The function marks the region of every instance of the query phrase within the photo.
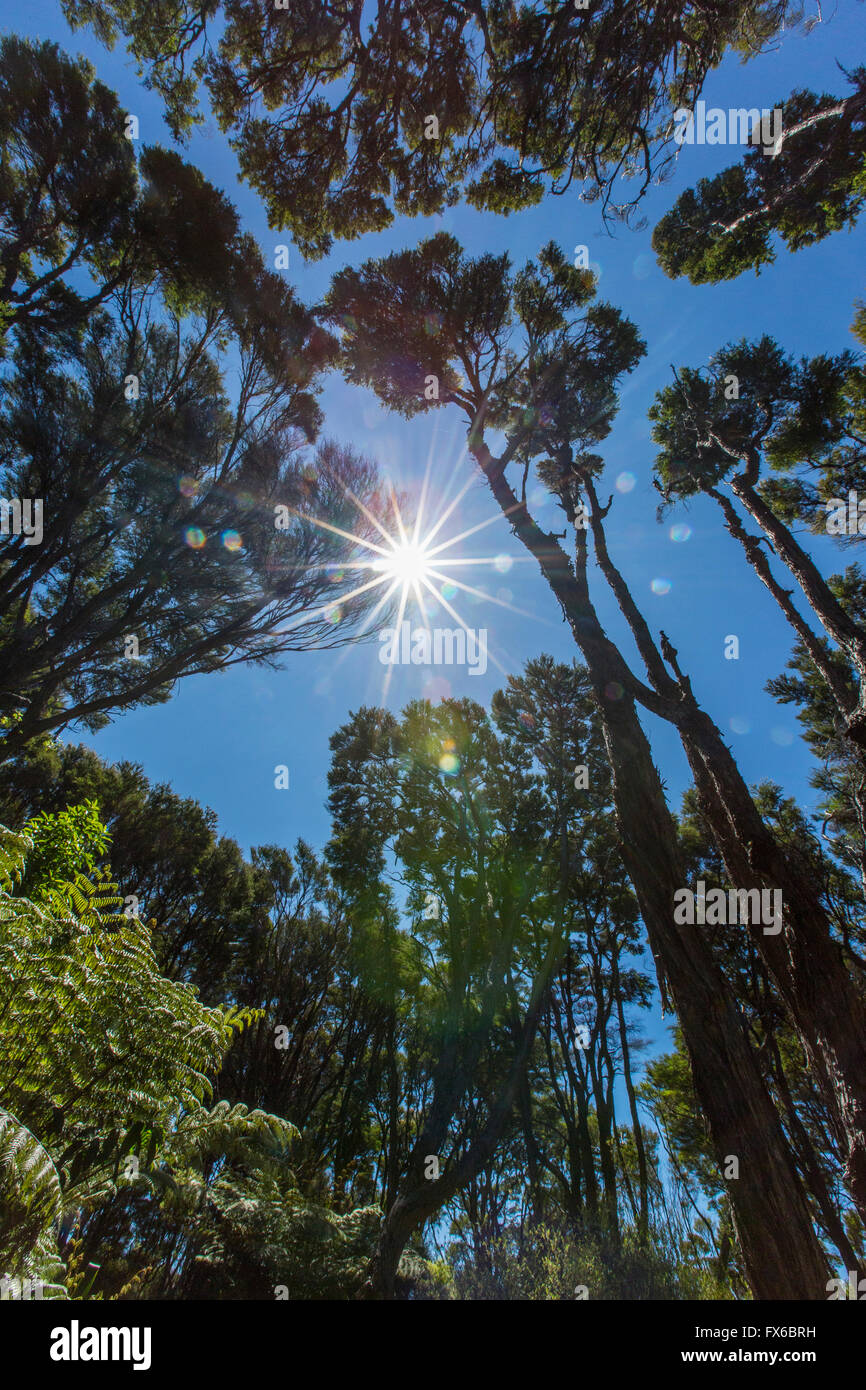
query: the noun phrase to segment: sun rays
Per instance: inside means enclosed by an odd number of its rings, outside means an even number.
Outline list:
[[[328,571],[343,580],[348,571],[357,574],[357,583],[317,609],[302,614],[281,632],[322,615],[337,626],[348,606],[358,599],[382,589],[355,630],[361,638],[386,618],[398,628],[410,613],[429,634],[431,610],[439,606],[470,638],[472,631],[455,605],[462,596],[538,621],[538,616],[511,603],[509,595],[497,597],[459,577],[458,571],[473,569],[501,574],[530,557],[461,552],[467,540],[504,521],[499,513],[442,539],[442,532],[455,517],[474,480],[471,474],[450,501],[433,500],[430,482],[431,464],[429,460],[416,504],[410,502],[389,482],[386,505],[377,514],[345,486],[343,492],[367,524],[365,536],[335,525],[328,521],[297,512],[299,518],[356,545],[355,557],[308,567]],[[491,651],[488,657],[504,676],[508,673]],[[386,668],[383,694],[387,694],[393,667]]]

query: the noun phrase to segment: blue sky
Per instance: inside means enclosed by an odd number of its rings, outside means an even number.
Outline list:
[[[747,780],[775,779],[807,807],[815,802],[807,781],[811,765],[792,710],[776,705],[762,690],[768,678],[783,671],[793,634],[721,525],[717,509],[702,499],[656,523],[647,407],[676,364],[701,365],[725,341],[769,333],[793,353],[835,352],[855,345],[849,330],[855,299],[864,295],[864,225],[793,256],[781,249],[774,265],[721,286],[696,287],[664,277],[650,249],[651,229],[683,189],[735,160],[738,148],[685,145],[671,179],[643,200],[644,230],[606,234],[597,205],[583,205],[575,190],[505,219],[459,206],[442,217],[397,221],[389,231],[339,245],[327,260],[307,265],[292,246],[288,276],[306,302],[317,302],[336,268],[415,243],[444,226],[473,254],[507,251],[518,265],[553,238],[571,255],[584,243],[600,276],[599,293],[634,319],[648,345],[647,357],[627,381],[613,432],[601,447],[607,466],[601,491],[617,494],[609,525],[609,546],[654,630],[664,626],[699,697],[727,735]],[[329,735],[361,704],[382,703],[383,668],[376,641],[341,651],[290,655],[281,671],[242,669],[182,681],[169,704],[126,714],[96,736],[77,735],[105,758],[138,761],[149,776],[217,810],[220,829],[245,848],[268,841],[291,845],[299,835],[321,847],[330,832],[325,804]],[[487,628],[491,660],[484,677],[453,666],[440,672],[397,666],[386,702],[395,709],[424,693],[469,696],[486,704],[506,672],[519,672],[526,660],[544,651],[569,661],[576,651],[553,598],[476,478],[441,535],[446,538],[490,518],[462,553],[502,557],[499,568],[474,572],[472,581],[528,615],[464,596],[456,602],[468,626]],[[374,458],[400,488],[417,489],[430,458],[436,506],[457,494],[471,476],[461,415],[450,407],[407,422],[383,412],[370,393],[333,376],[322,394],[326,433]],[[840,93],[846,84],[836,60],[851,68],[866,58],[864,11],[855,0],[839,0],[830,22],[784,36],[775,51],[744,65],[732,57],[710,78],[703,95],[708,105],[771,107],[797,86]],[[141,142],[171,144],[157,96],[145,90],[123,48],[108,53],[86,30],[72,35],[55,2],[30,0],[28,6],[1,6],[2,26],[86,56],[140,122]],[[231,196],[269,262],[286,235],[271,232],[257,196],[237,181],[235,156],[213,122],[188,145],[186,155]],[[644,717],[674,809],[690,779],[674,730]],[[602,620],[633,654],[612,599],[595,571],[594,598]],[[827,573],[844,565],[828,540],[813,546]],[[740,660],[724,660],[724,637],[732,632],[740,638]],[[290,768],[290,790],[273,788],[277,763]],[[687,541],[672,541],[669,528],[684,520],[692,530]],[[668,593],[653,593],[653,579],[669,580]],[[542,524],[558,521],[554,508],[538,513]]]

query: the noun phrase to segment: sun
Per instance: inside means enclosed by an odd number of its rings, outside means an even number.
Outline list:
[[[282,632],[321,613],[331,623],[340,621],[343,605],[364,594],[379,593],[358,630],[359,636],[371,629],[381,614],[396,610],[391,622],[399,629],[407,613],[416,614],[429,633],[431,613],[440,611],[469,635],[470,629],[451,601],[461,595],[491,604],[528,618],[536,616],[512,604],[510,590],[494,596],[485,588],[479,588],[460,579],[454,571],[475,567],[491,567],[500,575],[517,563],[532,563],[531,557],[499,555],[454,555],[453,548],[492,525],[502,525],[499,514],[475,524],[443,541],[439,535],[456,511],[473,482],[472,476],[425,526],[421,518],[427,510],[431,454],[413,521],[403,516],[395,487],[387,486],[392,524],[388,526],[346,487],[343,492],[369,524],[370,534],[361,537],[322,518],[305,516],[305,520],[358,546],[358,558],[309,566],[334,571],[341,579],[347,571],[355,571],[360,582],[318,609],[297,615]],[[489,658],[504,675],[508,674],[488,648]],[[385,695],[393,667],[389,664],[385,678]]]
[[[408,588],[427,581],[431,565],[431,558],[424,544],[415,540],[404,539],[393,545],[391,552],[373,561],[370,567],[379,572],[387,579],[391,579]]]

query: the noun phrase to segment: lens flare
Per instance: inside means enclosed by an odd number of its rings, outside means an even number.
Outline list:
[[[315,616],[334,628],[352,612],[352,600],[380,589],[379,596],[365,616],[359,633],[368,633],[380,614],[387,613],[389,628],[401,631],[410,605],[429,632],[429,618],[441,619],[443,608],[449,619],[469,636],[475,636],[451,600],[479,604],[493,604],[530,619],[536,616],[512,604],[510,589],[501,589],[495,598],[484,585],[468,583],[457,576],[471,566],[491,567],[502,575],[527,558],[498,554],[465,556],[453,553],[454,546],[501,520],[498,515],[470,525],[444,541],[439,535],[475,480],[471,477],[439,513],[422,523],[429,482],[429,470],[413,521],[403,517],[400,499],[392,485],[388,485],[391,525],[383,514],[381,493],[368,506],[345,487],[346,499],[352,502],[367,523],[367,535],[358,534],[288,505],[283,510],[357,547],[352,559],[312,563],[308,569],[324,571],[323,577],[340,590],[312,613],[304,613],[304,622]],[[451,697],[450,684],[437,675],[424,686],[424,698],[433,702]],[[506,676],[504,669],[488,647],[489,660]],[[393,662],[388,660],[384,686],[386,694]],[[440,750],[446,760],[456,757],[453,749]],[[280,633],[291,630],[301,619],[292,620]],[[334,636],[333,645],[340,645],[339,637]],[[451,773],[450,763],[441,770]],[[433,754],[438,763],[440,749]]]
[[[424,546],[413,540],[406,540],[395,546],[392,552],[373,562],[372,568],[377,569],[387,577],[397,580],[403,584],[409,585],[420,582],[427,577],[431,562]]]

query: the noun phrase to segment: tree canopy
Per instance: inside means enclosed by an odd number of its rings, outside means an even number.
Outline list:
[[[270,662],[286,651],[344,642],[369,604],[352,571],[342,568],[357,552],[349,533],[368,530],[379,503],[375,468],[349,448],[329,442],[309,452],[320,425],[316,379],[333,352],[333,343],[277,272],[268,270],[230,202],[171,151],[145,148],[139,173],[116,100],[82,63],[64,58],[55,47],[6,39],[0,51],[8,210],[2,233],[7,333],[14,348],[4,368],[4,396],[0,416],[0,480],[4,493],[35,507],[33,527],[4,535],[0,575],[0,617],[2,757],[73,719],[95,729],[117,710],[166,699],[178,677],[248,661]],[[88,168],[107,167],[111,196],[91,177],[80,179],[82,148],[67,107],[79,113]],[[77,289],[85,270],[94,282],[93,294]]]
[[[688,0],[668,0],[650,9],[634,0],[597,0],[587,7],[568,4],[473,4],[426,0],[380,4],[370,13],[360,0],[290,0],[275,6],[260,0],[186,0],[168,5],[108,0],[64,0],[63,10],[73,25],[90,24],[105,43],[122,34],[148,82],[162,95],[172,131],[185,132],[194,118],[198,86],[204,84],[222,129],[231,133],[243,175],[263,198],[272,226],[290,228],[304,256],[325,255],[334,238],[353,238],[389,225],[395,214],[431,214],[465,196],[474,206],[502,213],[536,204],[547,190],[563,192],[575,183],[614,208],[613,190],[620,176],[640,179],[640,189],[624,205],[635,204],[665,158],[675,108],[694,105],[707,75],[730,48],[747,57],[772,38],[793,12],[786,0],[729,0],[707,7]]]
[[[654,228],[653,243],[660,265],[671,278],[686,275],[692,284],[718,283],[775,261],[778,240],[793,252],[816,243],[834,232],[854,224],[866,199],[866,69],[858,68],[848,76],[852,91],[842,98],[800,90],[774,106],[781,112],[782,136],[772,155],[759,146],[747,149],[741,161],[682,194]]]
[[[732,62],[774,49],[783,31],[822,23],[788,0],[60,0],[71,26],[124,42],[123,100],[54,42],[0,38],[0,1300],[825,1300],[866,1290],[866,581],[855,548],[866,532],[866,305],[858,304],[849,341],[807,340],[794,352],[754,322],[674,370],[642,422],[626,420],[631,458],[649,434],[643,476],[668,508],[699,506],[704,549],[679,571],[708,580],[705,555],[747,562],[791,629],[764,691],[797,714],[810,771],[748,784],[717,663],[740,657],[733,583],[706,612],[735,628],[708,660],[705,612],[639,598],[657,550],[606,473],[619,401],[666,339],[600,295],[586,248],[548,239],[564,194],[595,204],[595,231],[636,222],[674,168],[678,126]],[[306,791],[249,844],[250,786],[232,778],[231,739],[219,750],[218,815],[191,794],[201,772],[166,781],[182,723],[152,710],[146,723],[165,739],[111,764],[68,733],[90,738],[121,713],[167,702],[180,679],[390,640],[401,623],[401,658],[440,664],[442,611],[488,654],[454,607],[436,557],[493,524],[507,553],[448,557],[493,577],[522,559],[563,621],[555,656],[527,651],[498,688],[406,672],[401,703],[315,680],[235,740],[270,783],[274,737],[300,744]],[[651,242],[666,275],[718,286],[854,226],[866,192],[863,67],[780,100],[780,131],[667,206]],[[358,406],[377,452],[402,471],[394,483],[358,447],[349,408],[366,391],[408,422],[437,409],[466,435],[466,485],[452,495],[441,449],[431,447],[422,482],[410,437]],[[333,253],[336,242],[381,233],[360,264],[335,256],[330,287],[304,303],[287,276],[284,245],[266,258],[249,227],[287,228],[306,260]],[[465,244],[443,229],[401,249],[391,223],[468,204]],[[475,482],[495,514],[430,547]],[[548,217],[525,263],[505,251],[498,217],[548,206],[520,222],[518,243]],[[182,152],[208,106],[224,137],[200,168]],[[457,583],[468,600],[510,607],[513,593]],[[143,130],[155,91],[174,146]],[[728,138],[759,109],[729,108]],[[652,313],[657,286],[637,287],[638,312]]]

